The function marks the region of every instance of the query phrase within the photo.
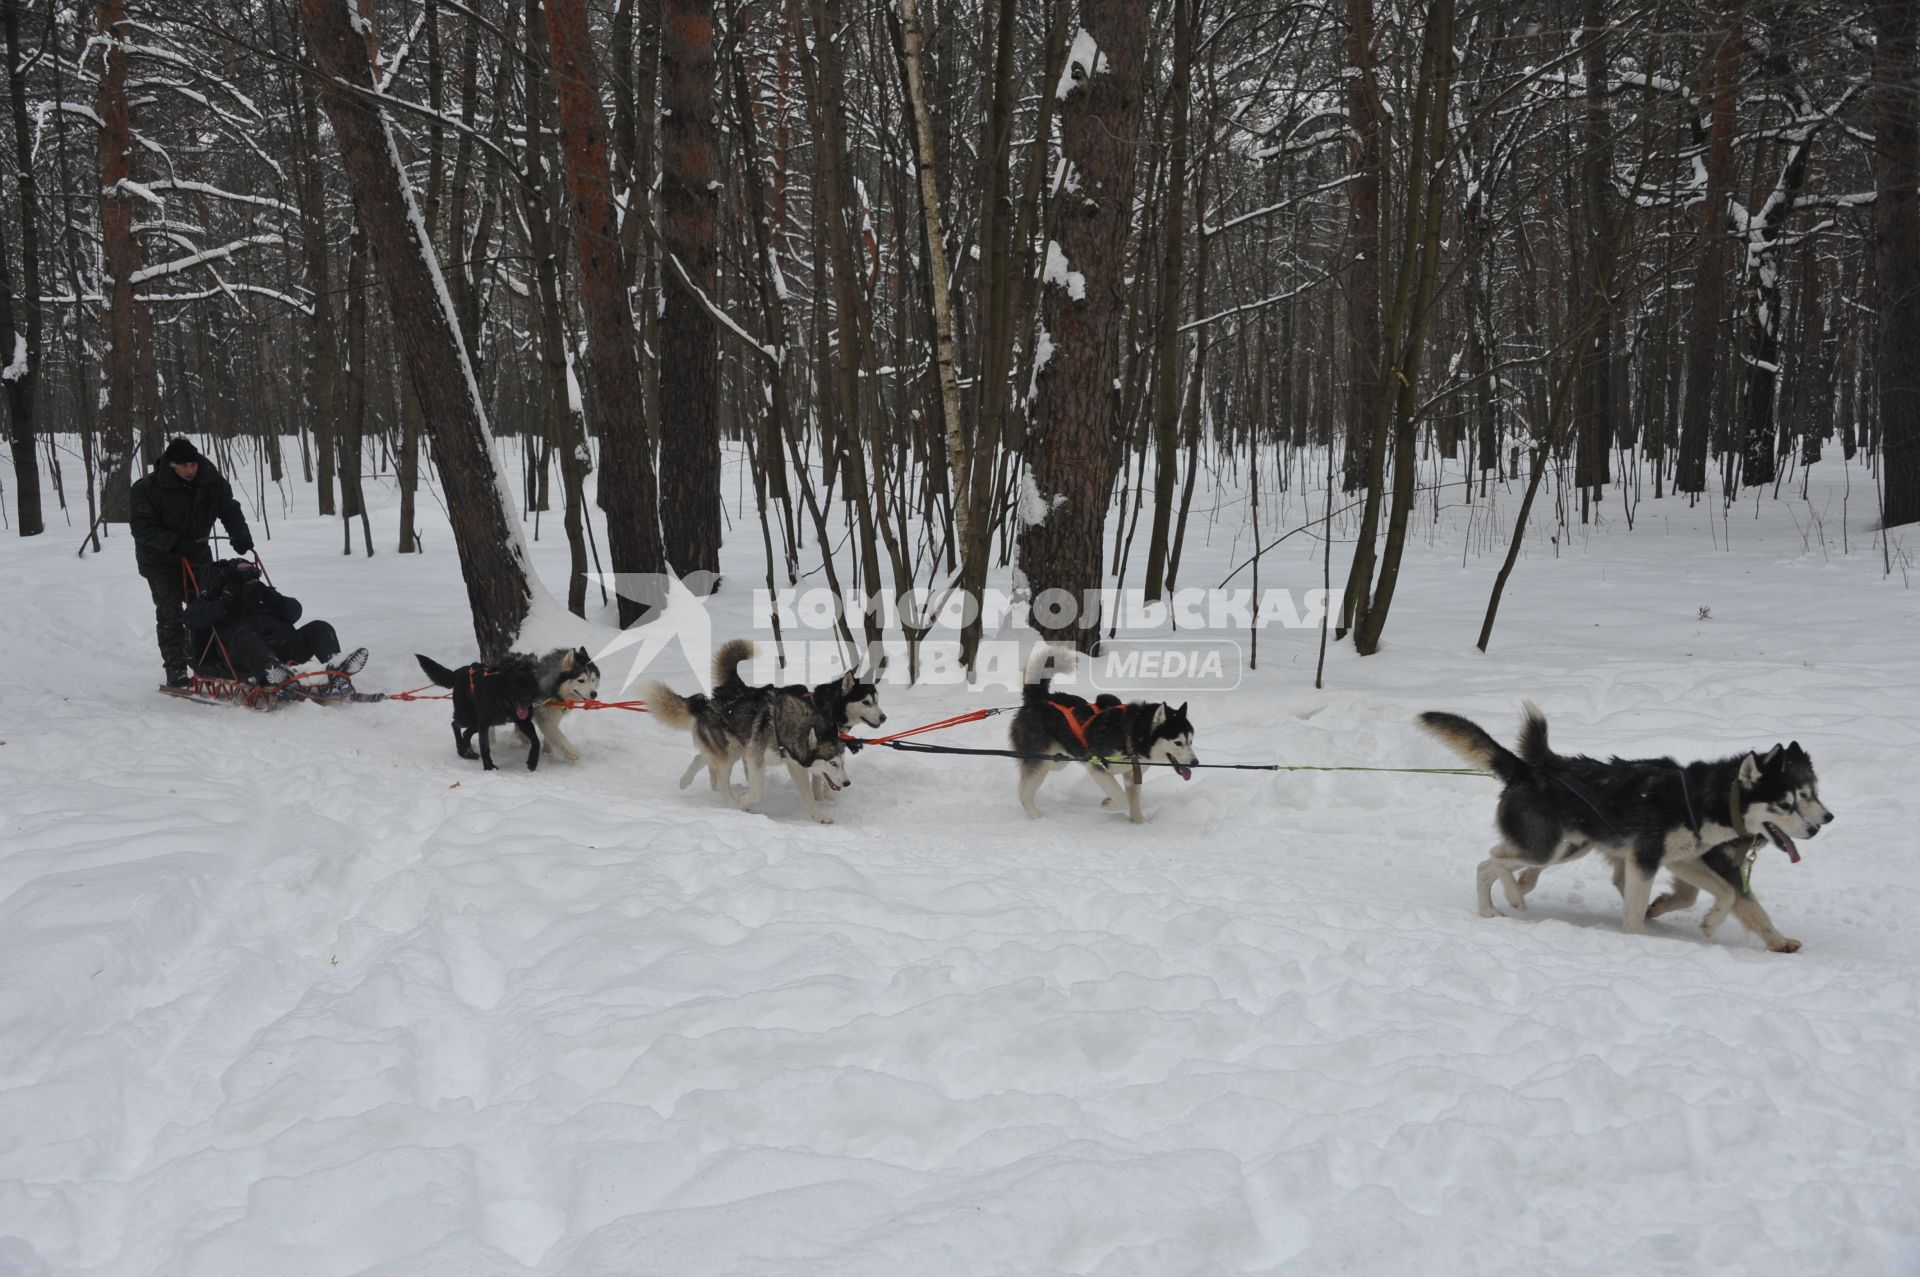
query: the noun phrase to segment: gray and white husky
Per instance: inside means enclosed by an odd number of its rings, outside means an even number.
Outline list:
[[[1798,742],[1715,761],[1681,764],[1671,759],[1597,759],[1552,753],[1545,718],[1529,704],[1516,751],[1509,751],[1474,723],[1455,715],[1428,711],[1417,723],[1465,758],[1493,772],[1504,784],[1496,816],[1501,840],[1476,871],[1480,912],[1495,917],[1491,885],[1500,880],[1510,905],[1518,911],[1543,870],[1597,850],[1613,861],[1628,933],[1644,933],[1647,918],[1692,904],[1702,889],[1716,901],[1701,925],[1710,937],[1731,913],[1777,952],[1797,952],[1801,942],[1782,936],[1750,890],[1744,867],[1770,841],[1796,863],[1800,856],[1794,839],[1813,837],[1835,817],[1821,802],[1812,762]],[[1675,890],[1649,903],[1653,882],[1663,868],[1676,880]]]
[[[656,681],[643,689],[649,711],[668,727],[691,731],[712,779],[712,788],[742,811],[762,802],[768,754],[777,755],[785,764],[811,818],[821,824],[833,823],[817,804],[813,792],[816,782],[835,792],[849,785],[844,765],[846,747],[835,724],[827,720],[811,703],[773,688],[751,688],[727,703],[700,693],[684,697]],[[745,762],[748,788],[744,794],[736,794],[729,777],[735,760]],[[682,787],[696,770],[691,767]]]
[[[600,671],[585,647],[553,649],[536,659],[536,671],[542,696],[534,711],[534,722],[547,746],[557,748],[570,761],[579,762],[580,754],[561,729],[561,719],[572,710],[568,706],[545,703],[553,701],[586,701],[596,699],[600,683]]]
[[[725,711],[751,697],[775,694],[807,703],[839,733],[860,726],[878,728],[888,721],[878,702],[878,686],[849,670],[841,676],[816,685],[750,686],[740,676],[740,667],[753,657],[753,641],[733,638],[715,650],[712,669],[713,700]],[[691,761],[678,782],[684,790],[708,763],[707,754],[699,753]],[[826,800],[834,792],[823,777],[815,776],[812,786],[815,802]],[[730,767],[724,782],[715,779],[716,791],[722,783],[731,783]]]
[[[516,654],[515,658],[531,665],[535,674],[538,695],[531,716],[545,747],[556,748],[571,762],[579,761],[581,754],[561,729],[561,720],[570,710],[569,706],[549,704],[553,701],[582,701],[596,699],[600,681],[600,671],[586,648],[555,648],[541,655]]]
[[[1051,678],[1077,654],[1070,648],[1040,644],[1031,652],[1024,674],[1023,702],[1009,728],[1010,743],[1019,756],[1019,799],[1030,818],[1042,815],[1034,800],[1047,775],[1071,762],[1081,762],[1106,795],[1101,806],[1111,810],[1125,802],[1132,823],[1143,823],[1140,770],[1131,763],[1170,765],[1183,780],[1190,780],[1197,760],[1193,747],[1194,730],[1185,703],[1175,708],[1159,702],[1124,703],[1107,693],[1092,701],[1051,689]],[[1126,770],[1129,780],[1124,791],[1110,770],[1117,765]]]

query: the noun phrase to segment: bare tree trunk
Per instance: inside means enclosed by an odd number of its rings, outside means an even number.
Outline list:
[[[667,559],[678,574],[718,573],[721,518],[716,324],[694,288],[714,298],[717,273],[716,109],[714,87],[713,0],[666,0],[661,43],[662,109],[662,241],[669,259],[661,264],[665,305],[660,324],[660,477],[663,541]]]
[[[1395,381],[1394,420],[1393,502],[1377,581],[1363,600],[1355,618],[1355,649],[1364,656],[1376,652],[1397,583],[1415,491],[1415,444],[1420,423],[1418,387],[1421,363],[1435,298],[1447,177],[1452,167],[1448,153],[1448,118],[1452,89],[1454,0],[1430,0],[1426,13],[1422,56],[1412,121],[1407,197],[1391,324]]]
[[[963,548],[971,538],[973,516],[968,495],[970,468],[967,439],[963,431],[959,390],[956,370],[949,269],[945,249],[933,127],[922,67],[923,34],[917,0],[900,0],[906,93],[913,117],[928,278],[932,298],[935,333],[934,359],[943,418],[944,436],[953,485],[953,505],[958,525],[956,536]]]
[[[349,261],[346,285],[347,289],[345,391],[343,411],[338,422],[340,499],[339,510],[345,529],[343,553],[351,553],[351,519],[362,512],[361,474],[362,448],[370,384],[367,297],[367,251],[365,234],[357,226],[349,241]]]
[[[397,466],[397,477],[400,493],[400,504],[397,552],[403,554],[417,553],[421,547],[416,527],[416,506],[419,476],[420,446],[422,423],[420,406],[410,384],[403,379],[401,440]]]
[[[1586,87],[1581,138],[1580,199],[1586,234],[1575,259],[1581,265],[1574,295],[1596,298],[1601,317],[1584,349],[1578,385],[1575,483],[1581,490],[1582,522],[1589,520],[1591,504],[1610,479],[1609,453],[1613,438],[1614,317],[1611,300],[1615,226],[1613,199],[1614,158],[1607,104],[1609,47],[1604,0],[1586,0],[1581,46]]]
[[[1169,88],[1170,138],[1166,180],[1159,308],[1156,318],[1155,395],[1153,410],[1153,437],[1155,453],[1153,512],[1144,585],[1145,598],[1155,601],[1163,597],[1179,454],[1179,418],[1182,386],[1179,327],[1180,301],[1183,287],[1184,209],[1191,87],[1193,0],[1175,0],[1172,80]]]
[[[821,447],[847,468],[845,489],[858,531],[859,551],[857,569],[862,588],[871,598],[882,589],[877,550],[879,532],[860,430],[862,361],[864,353],[859,271],[852,240],[857,209],[844,133],[843,71],[835,38],[841,27],[839,0],[810,0],[816,58],[800,60],[816,122],[820,219],[826,241],[834,309],[834,360],[832,431]],[[877,619],[870,611],[863,618],[869,648],[882,637]]]
[[[1348,184],[1350,254],[1347,272],[1349,397],[1343,488],[1350,492],[1372,472],[1371,461],[1385,441],[1380,428],[1385,419],[1379,405],[1383,393],[1383,342],[1380,310],[1385,258],[1380,202],[1385,163],[1385,120],[1375,68],[1374,0],[1346,0],[1345,36],[1349,162],[1352,179]],[[1377,526],[1377,512],[1361,549],[1371,562],[1371,529]]]
[[[140,266],[139,249],[132,232],[133,218],[130,111],[127,94],[127,60],[121,27],[127,18],[123,0],[96,0],[96,27],[105,47],[96,107],[100,122],[100,225],[106,281],[103,319],[105,395],[102,447],[99,466],[102,485],[102,515],[106,522],[125,522],[129,513],[129,490],[134,461],[134,415],[138,393],[134,277]]]
[[[24,64],[18,29],[19,5],[10,0],[0,0],[0,22],[4,23],[10,113],[13,127],[20,212],[22,284],[20,314],[16,318],[12,301],[14,283],[9,268],[4,226],[0,226],[0,341],[6,344],[0,352],[0,379],[5,385],[9,410],[9,432],[20,536],[38,536],[44,529],[36,440],[36,397],[42,353],[41,260],[36,177],[26,103]],[[0,206],[0,224],[6,221],[4,206]]]
[[[980,301],[982,337],[974,395],[976,421],[968,489],[971,511],[972,542],[961,546],[961,588],[977,600],[983,592],[992,551],[994,495],[1010,400],[1017,393],[1024,409],[1027,397],[1018,384],[1008,387],[1016,338],[1024,344],[1029,363],[1032,356],[1030,309],[1033,299],[1026,266],[1033,225],[1037,219],[1057,97],[1042,91],[1029,161],[1009,235],[1004,226],[1014,119],[1014,60],[1016,0],[1000,0],[995,13],[995,71],[982,164],[981,240],[984,274]],[[1040,70],[1043,89],[1054,85],[1063,67],[1066,50],[1066,5],[1054,5]],[[972,670],[983,630],[982,614],[976,611],[961,631],[961,660]]]
[[[1873,113],[1876,196],[1873,219],[1877,302],[1876,353],[1885,480],[1883,521],[1888,528],[1920,521],[1920,368],[1911,345],[1920,327],[1920,138],[1916,134],[1913,82],[1916,41],[1916,0],[1875,0],[1872,17],[1877,37],[1873,57]]]
[[[374,101],[370,48],[353,27],[354,17],[342,0],[301,0],[299,12],[308,52],[320,72],[323,98],[354,198],[358,222],[367,234],[390,306],[394,335],[435,447],[480,652],[488,660],[504,655],[511,647],[529,611],[538,580],[532,576],[511,506],[493,465],[485,406],[447,296],[436,255],[403,170],[390,125]]]
[[[1675,491],[1698,495],[1706,491],[1708,447],[1720,365],[1721,325],[1727,314],[1728,242],[1725,230],[1733,172],[1733,134],[1745,0],[1726,0],[1724,27],[1709,47],[1702,91],[1710,109],[1710,126],[1705,141],[1707,146],[1705,199],[1701,207],[1684,396]]]
[[[1359,615],[1373,580],[1378,528],[1385,497],[1386,455],[1390,413],[1384,381],[1386,357],[1381,309],[1385,272],[1386,245],[1381,212],[1381,186],[1386,165],[1385,112],[1380,100],[1374,49],[1374,0],[1348,0],[1345,39],[1349,135],[1349,259],[1347,267],[1349,396],[1343,489],[1350,492],[1363,484],[1366,491],[1354,555],[1343,596],[1335,637],[1344,637]]]
[[[640,375],[625,279],[614,222],[606,120],[600,104],[597,73],[592,56],[584,0],[546,0],[547,28],[569,190],[573,205],[573,232],[588,330],[588,365],[600,417],[604,478],[600,497],[607,514],[609,552],[615,576],[649,575],[652,583],[633,581],[619,593],[618,614],[622,627],[637,623],[659,599],[652,594],[665,567],[657,505],[658,489],[644,431],[635,408]]]
[[[1032,486],[1019,539],[1019,564],[1035,596],[1034,622],[1043,633],[1091,652],[1099,639],[1100,618],[1088,595],[1102,584],[1105,516],[1119,457],[1114,381],[1121,331],[1134,173],[1141,125],[1146,36],[1151,7],[1126,0],[1083,0],[1079,31],[1060,83],[1062,165],[1056,239],[1048,243],[1041,341],[1052,349],[1038,377],[1035,412],[1025,446]],[[1049,621],[1045,596],[1056,589],[1068,592],[1076,608],[1071,620]]]
[[[544,127],[545,86],[538,83],[536,70],[530,66],[526,130],[532,140],[519,176],[535,270],[537,347],[545,383],[547,415],[558,446],[563,492],[563,525],[569,548],[567,608],[576,615],[585,615],[588,582],[584,482],[591,469],[583,415],[572,406],[568,385],[568,366],[563,317],[566,312],[560,284],[557,170],[550,131]],[[535,64],[545,61],[541,24],[537,21],[539,0],[527,0],[529,49]],[[629,218],[640,216],[637,210],[629,210]]]

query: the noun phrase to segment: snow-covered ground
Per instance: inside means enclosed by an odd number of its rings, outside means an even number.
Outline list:
[[[1709,942],[1686,915],[1627,937],[1603,866],[1584,863],[1548,875],[1523,918],[1478,918],[1472,872],[1489,845],[1494,788],[1469,776],[1215,771],[1151,779],[1144,827],[1103,811],[1085,779],[1057,777],[1025,820],[1007,760],[863,752],[830,827],[808,823],[783,775],[758,815],[674,787],[690,748],[648,717],[611,711],[568,720],[584,759],[488,774],[454,757],[441,703],[250,713],[159,698],[149,605],[123,533],[98,558],[75,559],[76,530],[0,545],[0,1270],[0,1274],[261,1274],[1916,1273],[1920,1267],[1920,881],[1909,796],[1920,733],[1920,595],[1873,545],[1871,483],[1832,460],[1817,469],[1810,500],[1744,501],[1725,519],[1669,498],[1556,545],[1536,526],[1486,656],[1472,645],[1519,494],[1422,518],[1382,655],[1330,654],[1327,691],[1312,688],[1317,631],[1270,629],[1241,688],[1191,698],[1204,760],[1451,766],[1409,717],[1444,706],[1510,733],[1523,696],[1541,703],[1564,750],[1704,756],[1796,738],[1811,750],[1838,821],[1795,868],[1768,852],[1754,885],[1801,954],[1776,957],[1733,922]],[[338,530],[299,488],[261,547],[278,584],[374,653],[364,688],[417,687],[414,651],[465,661],[472,637],[445,525],[428,524],[426,556],[394,556],[392,499],[375,491],[376,559],[340,557]],[[1246,550],[1238,495],[1197,514],[1183,584],[1212,585]],[[1007,699],[944,687],[887,691],[892,728]],[[1319,586],[1318,545],[1303,534],[1267,558],[1262,585]],[[739,582],[762,574],[750,510],[727,546]],[[951,730],[940,741],[999,746],[1004,718]],[[555,584],[565,559],[552,518],[534,552]],[[719,598],[720,631],[747,632],[745,590]]]

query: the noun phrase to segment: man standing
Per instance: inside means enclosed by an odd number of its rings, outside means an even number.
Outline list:
[[[156,612],[156,634],[169,689],[184,689],[190,685],[187,640],[181,617],[186,600],[183,563],[199,569],[212,562],[208,538],[216,519],[225,527],[232,549],[241,556],[250,552],[254,543],[229,482],[182,436],[171,440],[153,470],[132,485],[130,522],[139,571],[149,585]]]

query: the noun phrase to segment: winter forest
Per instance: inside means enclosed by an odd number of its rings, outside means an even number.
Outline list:
[[[0,1277],[1417,1277],[1920,1273],[1920,872],[1908,759],[1920,740],[1920,0],[0,0],[0,389]]]
[[[169,431],[205,432],[230,472],[283,482],[276,438],[297,439],[302,479],[363,553],[413,551],[421,473],[442,477],[484,648],[502,647],[526,609],[503,523],[542,510],[571,549],[566,604],[584,610],[591,574],[718,571],[722,439],[746,448],[760,523],[726,532],[762,544],[769,583],[792,576],[805,546],[852,536],[853,583],[876,589],[978,584],[1016,554],[1033,589],[1098,587],[1105,567],[1152,598],[1178,577],[1196,473],[1259,474],[1269,494],[1329,489],[1319,516],[1356,550],[1336,625],[1363,654],[1385,634],[1409,525],[1500,488],[1549,505],[1560,527],[1635,517],[1649,500],[1780,501],[1830,451],[1859,462],[1858,500],[1892,527],[1920,520],[1920,365],[1903,346],[1920,327],[1920,145],[1914,96],[1916,13],[1912,3],[1493,2],[869,4],[854,0],[537,2],[15,3],[5,6],[9,102],[0,312],[19,533],[112,525]],[[360,510],[368,475],[390,476],[402,501],[397,543],[376,546]],[[491,482],[488,434],[524,440],[522,469]],[[1034,527],[1016,516],[1027,483],[1058,509]],[[1098,617],[1063,636],[1090,644]]]

